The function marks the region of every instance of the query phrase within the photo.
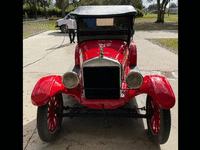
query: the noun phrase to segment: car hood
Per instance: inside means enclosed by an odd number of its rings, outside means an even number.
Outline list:
[[[62,18],[60,19],[58,19],[57,22],[60,21],[65,20]]]
[[[90,41],[84,42],[82,43],[80,48],[82,53],[83,62],[87,61],[85,60],[91,59],[95,57],[99,57],[100,56],[100,52],[99,48],[102,47],[104,48],[103,53],[104,54],[103,56],[111,58],[118,60],[121,64],[125,61],[125,59],[128,54],[128,46],[126,42],[118,40],[98,40],[96,41]]]

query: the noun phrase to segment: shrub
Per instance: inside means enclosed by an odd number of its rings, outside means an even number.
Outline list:
[[[136,18],[141,17],[145,16],[144,15],[144,14],[143,10],[136,8],[137,13],[136,14]]]
[[[47,8],[47,13],[49,17],[53,16],[60,17],[62,16],[62,12],[61,9],[55,8],[49,8],[48,10]],[[34,16],[33,12],[33,8],[31,8],[31,7],[27,5],[23,5],[23,16],[25,17],[26,15],[30,17],[29,18],[33,17]],[[44,8],[43,7],[37,6],[37,15],[40,16],[45,16]],[[68,12],[68,10],[66,10],[65,13],[66,15]]]
[[[27,12],[25,12],[24,19],[28,19],[28,15]]]

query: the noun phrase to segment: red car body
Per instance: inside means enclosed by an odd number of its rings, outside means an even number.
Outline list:
[[[149,134],[152,140],[156,144],[164,144],[168,139],[171,126],[171,119],[170,110],[175,104],[175,95],[169,82],[164,76],[158,75],[147,75],[143,77],[137,66],[137,48],[131,37],[133,36],[134,32],[133,28],[136,11],[132,5],[116,5],[114,6],[80,6],[75,10],[71,14],[76,16],[77,28],[77,39],[78,43],[75,49],[75,65],[73,70],[67,72],[62,76],[56,75],[52,75],[41,78],[36,84],[33,90],[31,97],[33,105],[38,106],[37,117],[37,126],[40,139],[46,142],[52,142],[57,136],[61,130],[62,120],[63,117],[107,117],[146,118]],[[142,93],[147,93],[146,108],[126,108],[120,106],[124,105],[134,97]],[[85,107],[68,106],[64,106],[62,94],[63,92],[73,98]],[[136,111],[139,109],[146,111],[146,114],[141,114]]]
[[[31,99],[33,104],[37,106],[45,105],[48,101],[50,97],[51,97],[57,93],[65,93],[77,100],[81,104],[90,108],[97,109],[102,109],[102,104],[104,105],[104,109],[113,109],[122,106],[135,96],[139,94],[145,93],[150,95],[154,99],[156,104],[160,107],[164,109],[169,109],[173,107],[175,103],[175,96],[171,86],[168,80],[164,76],[158,75],[148,75],[142,78],[144,79],[142,86],[138,89],[134,90],[132,89],[128,89],[125,80],[126,75],[130,72],[130,65],[137,65],[137,51],[135,43],[134,44],[131,40],[130,47],[123,41],[109,40],[99,40],[95,41],[89,41],[82,43],[80,49],[77,44],[75,52],[75,59],[76,65],[81,65],[87,60],[99,56],[99,47],[103,45],[104,49],[104,56],[112,58],[118,60],[122,65],[124,71],[122,79],[122,92],[125,96],[118,99],[100,99],[96,100],[84,98],[82,95],[83,91],[82,75],[82,71],[80,71],[78,76],[80,81],[77,89],[68,89],[63,85],[62,81],[62,77],[57,75],[52,75],[41,78],[37,83],[32,93]]]

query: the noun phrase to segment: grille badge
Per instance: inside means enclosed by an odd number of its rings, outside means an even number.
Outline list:
[[[104,48],[102,46],[99,48],[100,52],[100,58],[103,58],[103,52]]]

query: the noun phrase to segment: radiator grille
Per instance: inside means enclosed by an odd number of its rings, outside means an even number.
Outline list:
[[[107,66],[105,67],[83,67],[84,86],[85,90],[85,97],[88,99],[119,99],[120,95],[120,68],[116,66],[107,67]]]

